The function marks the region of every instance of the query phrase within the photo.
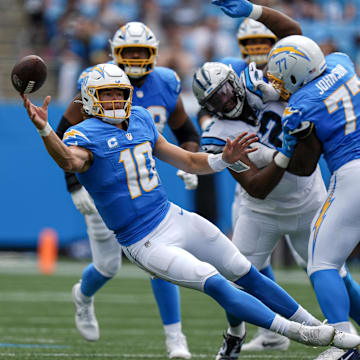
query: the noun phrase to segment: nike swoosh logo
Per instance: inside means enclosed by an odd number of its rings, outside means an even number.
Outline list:
[[[267,342],[263,341],[262,344],[263,347],[266,348],[272,348],[274,346],[282,344],[282,342]]]

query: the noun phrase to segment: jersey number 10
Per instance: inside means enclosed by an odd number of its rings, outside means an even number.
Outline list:
[[[155,161],[152,156],[152,149],[149,141],[134,147],[132,156],[131,150],[129,148],[124,150],[120,153],[119,163],[123,163],[126,172],[128,188],[132,199],[134,199],[142,195],[141,187],[145,192],[149,192],[158,186],[159,180],[155,168]],[[148,168],[146,163],[147,157],[150,162],[150,168]]]

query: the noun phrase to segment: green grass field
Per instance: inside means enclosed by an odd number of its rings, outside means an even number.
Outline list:
[[[74,359],[78,360],[93,359],[167,359],[162,327],[147,275],[126,261],[118,276],[107,284],[96,297],[96,312],[101,331],[101,339],[95,343],[86,342],[78,333],[74,325],[74,310],[71,298],[71,288],[80,276],[84,263],[64,261],[58,263],[56,274],[49,276],[39,274],[34,260],[28,259],[11,260],[0,258],[0,359]],[[202,293],[186,289],[181,290],[183,327],[194,359],[213,359],[222,341],[222,334],[226,327],[226,322],[222,309],[211,299]],[[304,273],[298,270],[275,271],[279,282],[305,307],[318,317],[322,318],[317,302]],[[307,347],[293,342],[288,352],[274,352],[258,353],[242,352],[240,359],[314,359],[323,349]],[[248,339],[256,331],[255,327],[248,326]],[[354,278],[360,279],[357,273]]]

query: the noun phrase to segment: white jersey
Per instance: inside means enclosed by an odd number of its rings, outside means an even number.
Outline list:
[[[247,102],[253,110],[260,122],[258,127],[252,126],[240,120],[224,120],[213,118],[212,124],[203,132],[201,143],[204,151],[216,153],[221,152],[226,142],[227,138],[233,139],[240,133],[244,131],[253,132],[257,133],[261,143],[266,146],[260,146],[256,152],[249,154],[249,158],[259,168],[266,166],[261,152],[281,146],[282,135],[281,128],[281,116],[286,103],[282,102],[273,102],[263,103],[260,96],[256,93],[251,91],[247,88],[246,93]],[[299,214],[318,208],[326,193],[326,192],[319,168],[311,176],[305,177],[297,176],[286,172],[280,182],[264,200],[251,197],[238,183],[236,191],[238,196],[236,200],[238,205],[247,207],[256,212],[283,215],[288,215]]]

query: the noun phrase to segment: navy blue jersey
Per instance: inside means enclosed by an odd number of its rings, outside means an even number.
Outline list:
[[[155,161],[152,154],[154,147],[159,135],[149,112],[143,108],[132,106],[127,132],[97,118],[90,118],[68,129],[65,133],[63,139],[64,143],[69,146],[74,145],[89,149],[94,154],[94,161],[91,167],[86,171],[77,175],[81,184],[85,187],[93,199],[100,214],[108,228],[114,231],[120,244],[128,246],[140,240],[153,230],[162,220],[167,213],[169,206],[165,191],[158,176],[155,166]]]
[[[326,57],[327,68],[318,78],[307,84],[291,96],[287,107],[284,112],[282,122],[284,126],[291,130],[300,127],[303,121],[309,121],[314,124],[316,135],[322,144],[324,156],[331,173],[350,161],[360,158],[360,82],[359,78],[355,72],[354,65],[348,56],[342,53],[332,53]]]

